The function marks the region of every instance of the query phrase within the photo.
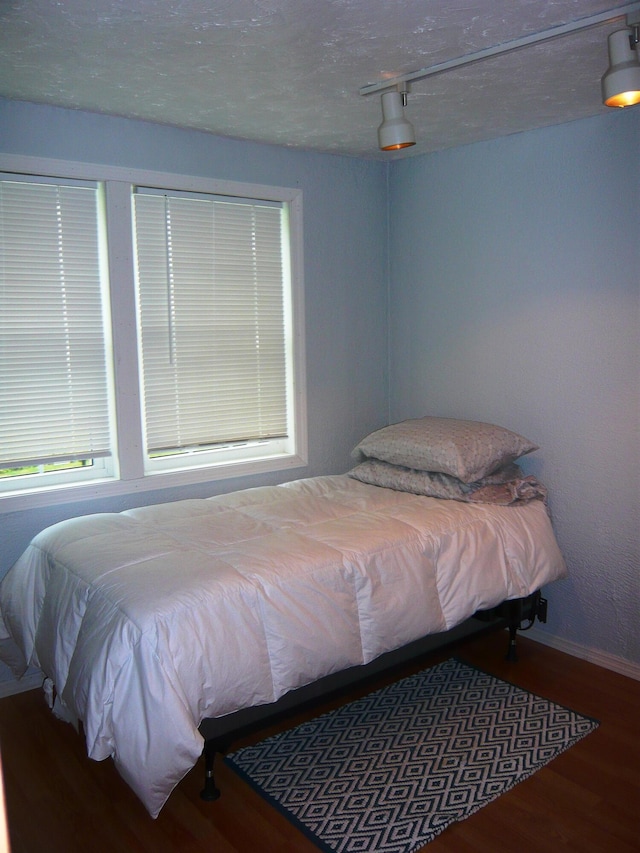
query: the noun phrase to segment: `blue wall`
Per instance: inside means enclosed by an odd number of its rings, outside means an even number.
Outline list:
[[[390,178],[390,420],[427,414],[485,420],[517,430],[539,444],[541,449],[523,462],[528,473],[535,473],[550,489],[553,520],[571,577],[547,590],[551,606],[549,631],[577,644],[640,664],[640,419],[640,108],[394,163]]]

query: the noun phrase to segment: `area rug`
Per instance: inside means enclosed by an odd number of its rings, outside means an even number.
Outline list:
[[[453,822],[463,820],[522,781],[595,729],[598,722],[494,677],[462,661],[453,658],[255,745],[237,750],[225,758],[229,765],[273,804],[323,850],[336,853],[411,853],[429,842]]]

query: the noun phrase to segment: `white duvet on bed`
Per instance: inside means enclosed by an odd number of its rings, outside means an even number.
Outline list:
[[[203,718],[224,715],[246,706],[272,702],[290,690],[335,671],[365,662],[422,636],[449,629],[479,610],[528,594],[567,572],[542,501],[511,507],[468,504],[413,495],[361,483],[345,475],[310,479],[215,497],[140,508],[118,514],[97,514],[61,522],[37,536],[0,586],[0,636],[14,640],[27,664],[39,667],[54,682],[60,701],[71,716],[83,721],[89,756],[99,760],[110,756],[153,817],[157,815],[176,784],[201,756],[203,742],[197,728]]]

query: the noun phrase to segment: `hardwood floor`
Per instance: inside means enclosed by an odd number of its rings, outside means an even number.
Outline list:
[[[157,820],[152,820],[109,761],[96,763],[87,759],[82,739],[71,726],[56,719],[47,708],[39,690],[0,699],[0,735],[12,853],[128,853],[134,851],[161,853],[309,853],[318,849],[220,762],[217,766],[217,778],[223,797],[213,804],[199,800],[203,769],[199,764],[177,787]],[[429,852],[535,853],[539,851],[623,852],[640,850],[640,683],[521,637],[519,641],[520,660],[515,664],[504,661],[506,635],[499,631],[427,656],[395,673],[398,678],[455,654],[494,674],[601,721],[599,728],[537,773],[464,822],[449,827],[427,847]],[[337,703],[325,703],[313,713],[322,713]],[[257,740],[277,730],[275,726],[252,738]],[[386,682],[379,678],[368,690]]]

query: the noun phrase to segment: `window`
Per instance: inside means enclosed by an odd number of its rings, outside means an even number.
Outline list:
[[[186,454],[227,451],[234,453],[241,447],[264,447],[271,441],[279,453],[286,447],[290,431],[287,416],[287,327],[285,307],[289,290],[286,269],[286,221],[282,205],[190,195],[167,194],[137,187],[135,193],[135,225],[138,299],[148,471],[183,462]]]
[[[16,177],[0,181],[0,412],[0,476],[14,488],[32,482],[40,472],[49,472],[48,481],[86,479],[89,467],[107,470],[98,460],[111,457],[106,332],[103,320],[106,305],[99,223],[100,193],[96,185],[54,183]]]
[[[67,175],[1,174],[0,188],[0,501],[14,507],[50,502],[79,499],[78,487],[94,496],[170,486],[305,464],[305,451],[299,191],[229,184],[190,178],[110,169],[92,176],[82,164],[70,164]]]

